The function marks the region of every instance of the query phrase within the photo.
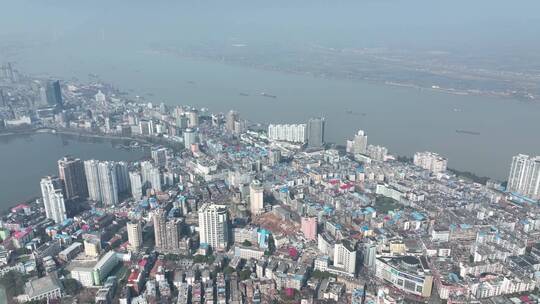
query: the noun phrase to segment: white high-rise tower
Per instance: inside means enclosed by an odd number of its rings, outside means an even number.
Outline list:
[[[252,216],[257,215],[263,212],[264,210],[264,200],[263,202],[264,194],[264,189],[262,185],[258,180],[254,180],[250,185],[250,209]]]
[[[200,244],[208,244],[214,250],[222,251],[227,249],[229,237],[229,229],[227,208],[226,205],[218,205],[206,203],[202,205],[198,212]]]
[[[513,157],[508,180],[507,191],[513,192],[535,199],[540,199],[540,156],[532,157],[522,154]]]
[[[40,183],[42,194],[43,201],[46,213],[46,217],[53,220],[57,223],[61,223],[67,218],[61,180],[56,177],[47,176],[43,178]]]

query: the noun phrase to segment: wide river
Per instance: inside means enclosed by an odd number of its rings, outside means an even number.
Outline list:
[[[53,47],[40,47],[40,56],[21,53],[18,57],[18,65],[34,73],[86,79],[89,73],[94,73],[122,89],[156,102],[164,101],[169,104],[188,104],[208,108],[212,111],[226,111],[237,108],[243,118],[262,123],[302,122],[311,116],[324,116],[327,120],[327,141],[342,143],[359,129],[367,131],[369,143],[384,145],[395,155],[411,155],[417,151],[427,150],[437,152],[449,158],[450,167],[500,179],[506,178],[512,156],[518,153],[540,154],[539,132],[540,128],[540,103],[527,103],[521,101],[480,96],[461,96],[431,91],[354,81],[317,78],[231,65],[215,61],[179,57],[149,52],[144,49],[129,49],[115,45],[104,48],[96,48],[91,46],[67,44]],[[456,129],[481,133],[477,135],[457,133]],[[276,95],[276,99],[260,96],[261,92]],[[250,96],[240,96],[243,92]]]
[[[0,179],[1,190],[0,195],[0,210],[4,210],[21,202],[40,195],[39,181],[44,175],[58,175],[57,160],[66,155],[70,155],[83,159],[116,160],[136,160],[141,158],[146,154],[141,150],[128,151],[112,147],[112,142],[108,140],[94,139],[78,139],[70,136],[47,134],[37,134],[33,135],[0,136],[0,166],[1,170]]]

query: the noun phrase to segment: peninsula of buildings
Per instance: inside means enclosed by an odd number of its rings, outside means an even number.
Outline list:
[[[397,160],[385,147],[368,144],[368,134],[360,129],[341,151],[325,144],[326,123],[323,117],[292,124],[271,124],[265,131],[242,119],[239,112],[215,113],[187,106],[168,106],[132,98],[103,83],[60,82],[26,76],[5,65],[0,70],[0,135],[42,130],[126,139],[136,145],[140,142],[152,143],[146,158],[136,162],[81,159],[74,155],[58,159],[58,171],[30,183],[41,183],[41,197],[34,201],[16,205],[0,218],[0,282],[5,285],[9,302],[56,303],[112,303],[133,304],[156,303],[233,303],[538,303],[540,271],[540,157],[520,155],[513,157],[507,184],[491,181],[483,185],[458,177],[447,170],[447,159],[433,152],[416,152],[412,161]]]

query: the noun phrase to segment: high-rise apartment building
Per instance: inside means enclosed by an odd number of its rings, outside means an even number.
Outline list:
[[[536,200],[540,198],[540,156],[532,157],[522,154],[520,154],[513,157],[512,160],[510,171],[508,179],[507,191],[513,192]]]
[[[427,152],[419,152],[415,153],[413,161],[415,165],[430,171],[433,173],[438,173],[446,171],[447,167],[447,159],[443,157],[436,153],[425,151]]]
[[[139,121],[139,133],[144,136],[154,134],[154,130],[153,121],[151,120],[143,120]]]
[[[86,178],[84,164],[80,159],[76,159],[71,157],[64,157],[58,161],[59,178],[63,181],[65,196],[66,200],[70,200],[76,198],[84,198],[88,197],[88,191]]]
[[[253,217],[254,216],[260,214],[265,211],[264,210],[264,190],[263,186],[260,181],[256,180],[254,180],[250,185],[250,211]]]
[[[315,217],[302,217],[301,220],[301,228],[302,232],[306,238],[306,239],[311,240],[317,240],[317,218]]]
[[[366,154],[367,152],[367,136],[363,130],[359,130],[355,136],[352,140],[347,141],[347,152],[353,154]]]
[[[227,249],[229,242],[229,232],[228,213],[226,205],[219,205],[206,203],[201,206],[198,211],[200,244],[208,244],[214,250],[222,251]]]
[[[101,194],[99,180],[99,176],[98,167],[99,161],[95,160],[88,160],[84,162],[85,174],[87,183],[88,195],[89,198],[94,201],[101,201]]]
[[[115,163],[116,176],[117,180],[118,189],[118,193],[129,193],[130,187],[130,183],[128,165],[126,162],[121,161]]]
[[[187,149],[191,149],[191,145],[197,143],[197,133],[194,129],[190,128],[188,128],[183,132],[184,140],[184,147]]]
[[[372,159],[378,161],[385,161],[387,157],[388,151],[386,147],[375,145],[368,145],[367,150],[367,155]]]
[[[113,206],[118,204],[118,182],[116,172],[116,164],[113,162],[107,162],[101,162],[98,164],[99,184],[101,195],[101,200],[104,205],[109,206]]]
[[[235,124],[238,120],[239,122],[239,113],[233,110],[230,110],[226,115],[226,124],[225,126],[228,132],[229,131],[231,133],[235,133]]]
[[[43,201],[46,213],[46,217],[53,220],[57,223],[63,222],[67,217],[64,198],[62,186],[62,182],[59,178],[55,177],[48,176],[43,178],[40,183]]]
[[[317,118],[310,118],[307,123],[307,139],[308,147],[314,148],[318,148],[324,146],[325,126],[325,119],[321,117]]]
[[[142,227],[141,222],[137,221],[133,221],[135,222],[128,222],[127,225],[127,229],[129,246],[130,250],[134,251],[138,251],[142,246],[143,242]]]
[[[163,147],[153,147],[151,151],[151,156],[153,160],[155,165],[159,167],[165,167],[167,163],[167,148]]]
[[[115,205],[118,203],[119,183],[117,171],[120,172],[121,176],[120,183],[122,183],[122,187],[127,187],[128,174],[127,173],[127,164],[117,163],[106,161],[102,162],[94,160],[89,160],[84,162],[85,171],[88,189],[89,197],[92,200],[101,202],[105,205]]]
[[[374,270],[376,264],[377,246],[375,243],[369,242],[370,243],[365,243],[363,247],[363,266],[370,270]]]
[[[334,260],[333,262],[335,267],[342,269],[350,274],[355,274],[356,270],[356,251],[351,245],[348,241],[344,240],[344,241],[335,244],[334,249]]]
[[[141,175],[139,172],[137,172],[131,171],[133,172],[129,172],[131,194],[134,199],[141,199],[143,195],[143,187]]]
[[[156,209],[153,214],[154,238],[155,236],[155,247],[161,249],[161,248],[165,248],[167,243],[165,229],[166,231],[166,217],[165,210],[161,209]]]
[[[199,114],[197,110],[193,109],[194,110],[187,111],[185,114],[188,119],[188,127],[191,128],[197,128],[199,124]]]
[[[268,127],[268,138],[272,140],[293,142],[296,143],[300,143],[304,144],[307,140],[307,124],[270,124]]]
[[[157,250],[165,252],[178,252],[180,249],[180,240],[181,226],[182,222],[179,218],[167,219],[166,212],[162,209],[156,209],[153,215],[153,221],[155,237],[155,246]]]
[[[141,171],[142,179],[143,191],[147,189],[153,189],[157,191],[161,191],[162,189],[161,173],[159,168],[155,167],[151,162],[145,161],[141,163]]]

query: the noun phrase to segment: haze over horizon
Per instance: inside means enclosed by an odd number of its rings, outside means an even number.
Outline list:
[[[458,0],[445,2],[424,0],[412,1],[396,0],[374,1],[235,1],[225,3],[218,1],[161,1],[157,3],[145,1],[24,1],[2,3],[3,11],[0,21],[0,36],[3,41],[12,41],[54,43],[79,36],[91,40],[101,40],[104,29],[108,43],[141,43],[166,42],[177,43],[236,39],[250,43],[280,43],[292,41],[323,44],[333,47],[382,47],[408,49],[439,50],[466,54],[478,52],[499,55],[531,55],[540,49],[540,22],[538,1],[527,0],[516,3],[483,0],[475,1]]]

